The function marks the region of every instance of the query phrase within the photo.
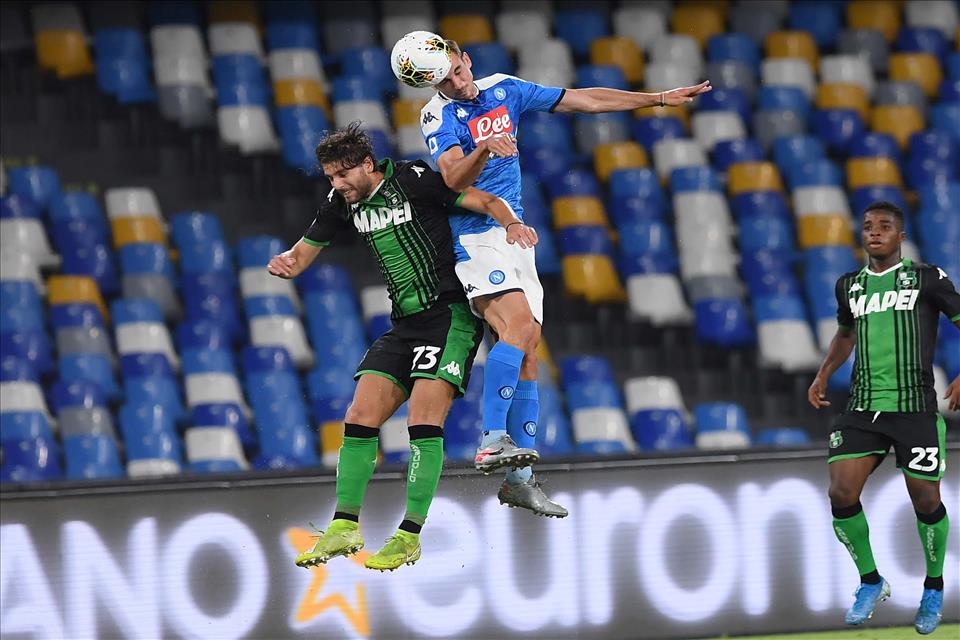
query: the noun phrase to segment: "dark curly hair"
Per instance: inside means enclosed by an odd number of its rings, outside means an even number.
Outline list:
[[[885,201],[872,202],[864,211],[863,216],[871,212],[881,212],[888,213],[894,217],[899,223],[902,229],[904,222],[904,213],[899,207],[892,203]]]
[[[358,166],[368,157],[376,164],[376,159],[370,138],[361,128],[361,121],[354,121],[344,128],[329,132],[321,139],[316,148],[316,157],[321,167],[325,164],[340,163],[343,167],[348,169]]]

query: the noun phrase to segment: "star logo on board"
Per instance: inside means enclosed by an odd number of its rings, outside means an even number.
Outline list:
[[[360,579],[349,580],[349,575],[355,571],[366,571],[362,564],[371,554],[366,551],[362,551],[347,558],[336,558],[332,567],[322,564],[307,569],[310,574],[309,584],[292,612],[292,625],[298,629],[309,626],[322,619],[338,618],[344,630],[356,637],[369,638],[371,632],[366,587]],[[286,531],[286,540],[298,554],[312,547],[314,541],[312,533],[300,528],[291,528]],[[342,587],[352,581],[352,591]]]

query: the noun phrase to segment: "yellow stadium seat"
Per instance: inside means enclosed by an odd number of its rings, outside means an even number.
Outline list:
[[[562,257],[562,271],[566,294],[586,299],[590,304],[621,303],[626,300],[626,294],[612,261],[607,255],[575,255]]]
[[[920,86],[928,97],[936,97],[939,92],[939,87],[943,78],[943,72],[940,64],[936,57],[929,53],[895,53],[890,55],[889,62],[889,76],[891,80],[900,81],[909,81],[914,82]]]
[[[850,220],[845,214],[822,215],[802,216],[798,219],[798,228],[799,244],[801,249],[823,246],[853,246],[853,235]]]
[[[725,21],[730,11],[730,4],[728,0],[679,0],[676,4],[678,6],[691,7],[709,7],[711,10],[718,11]]]
[[[536,352],[537,358],[539,363],[545,366],[551,377],[556,382],[558,378],[558,370],[551,353],[549,346],[545,337],[542,335],[537,347]]]
[[[115,247],[118,249],[128,244],[141,243],[157,243],[166,245],[167,241],[166,234],[159,219],[152,217],[122,217],[113,219],[111,223]]]
[[[802,58],[807,60],[813,69],[817,69],[818,59],[818,48],[811,34],[805,31],[779,31],[768,34],[765,41],[765,48],[768,58]]]
[[[593,196],[562,196],[554,199],[552,205],[554,224],[557,229],[579,225],[599,225],[605,227],[610,226],[601,201]]]
[[[230,22],[239,22],[250,23],[254,25],[259,29],[261,28],[260,16],[255,2],[251,0],[215,0],[208,3],[208,20],[211,24],[215,23]]]
[[[898,3],[879,0],[853,0],[847,7],[847,21],[850,29],[871,29],[881,32],[887,42],[893,42],[901,26],[900,8]]]
[[[54,71],[59,78],[68,78],[89,75],[93,74],[95,69],[87,47],[83,33],[77,31],[59,30],[43,31],[36,35],[35,43],[38,63],[41,68]]]
[[[478,43],[485,43],[493,41],[493,30],[489,19],[483,15],[461,14],[443,16],[440,21],[440,34],[446,39],[452,40],[461,46]]]
[[[419,125],[420,114],[422,109],[425,105],[427,101],[404,99],[395,99],[392,104],[393,123],[395,128],[411,125]]]
[[[47,280],[48,294],[48,304],[53,305],[75,303],[91,303],[97,306],[105,322],[109,322],[109,312],[95,280],[90,276],[67,275],[54,275]]]
[[[625,168],[640,168],[648,166],[648,159],[644,148],[636,142],[629,141],[627,142],[607,143],[598,145],[594,151],[594,160],[595,172],[601,180],[606,181],[614,170]]]
[[[725,32],[724,21],[725,17],[723,11],[711,3],[692,4],[680,5],[674,9],[671,20],[672,30],[676,33],[690,36],[697,40],[701,47],[705,46],[710,37]]]
[[[816,95],[816,108],[821,109],[852,109],[858,111],[865,122],[869,120],[870,105],[869,100],[862,86],[855,84],[837,83],[819,84]]]
[[[643,52],[632,39],[620,36],[610,36],[595,39],[591,44],[590,51],[591,63],[595,65],[612,65],[620,67],[628,83],[639,83],[643,79],[644,69],[644,61]]]
[[[917,107],[910,105],[878,105],[873,108],[870,121],[871,129],[879,133],[888,133],[896,139],[901,148],[906,148],[910,137],[914,133],[925,129],[925,120],[923,115]]]
[[[887,157],[860,157],[847,160],[846,167],[848,188],[852,190],[866,186],[890,186],[903,187],[903,181],[896,161]]]
[[[770,162],[742,162],[731,165],[728,170],[728,187],[731,195],[737,195],[744,192],[757,191],[783,191],[783,185],[777,166]]]
[[[344,432],[344,421],[329,421],[321,424],[320,429],[321,452],[325,454],[338,451],[343,444]]]
[[[274,83],[275,102],[277,107],[296,106],[319,106],[329,110],[329,102],[319,82],[313,79],[302,79],[298,78],[279,80]]]
[[[683,124],[686,131],[690,131],[690,117],[686,106],[669,106],[661,107],[657,106],[655,107],[647,107],[634,110],[633,115],[637,118],[664,117],[674,117],[679,119]],[[659,90],[645,89],[646,92],[659,93]]]

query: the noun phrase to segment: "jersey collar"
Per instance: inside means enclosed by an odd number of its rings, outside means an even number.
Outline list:
[[[877,273],[870,270],[868,265],[864,267],[864,271],[871,276],[883,276],[896,270],[903,266],[910,266],[910,259],[902,259],[901,261],[894,265],[881,272]]]
[[[474,81],[474,86],[477,86],[478,91],[477,95],[474,99],[468,100],[456,100],[445,95],[441,91],[437,90],[437,95],[443,100],[447,102],[470,104],[471,103],[479,103],[480,94],[483,90]]]
[[[393,161],[389,158],[385,158],[377,164],[377,170],[383,172],[384,176],[367,198],[366,198],[360,202],[367,203],[374,199],[374,198],[382,187],[384,183],[392,177],[394,170],[394,166]]]

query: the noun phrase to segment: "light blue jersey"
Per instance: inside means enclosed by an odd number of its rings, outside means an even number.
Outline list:
[[[497,74],[474,81],[480,91],[475,99],[467,101],[456,101],[447,98],[438,92],[421,112],[421,131],[435,163],[440,155],[454,146],[460,146],[465,156],[471,153],[482,140],[501,133],[517,134],[519,117],[526,111],[553,111],[564,95],[564,89],[544,87],[506,74]],[[489,192],[505,200],[522,220],[520,164],[518,156],[489,159],[473,186],[481,190]],[[498,225],[491,217],[470,213],[449,216],[454,240],[454,252],[458,262],[470,259],[459,242],[459,236],[480,233]]]

